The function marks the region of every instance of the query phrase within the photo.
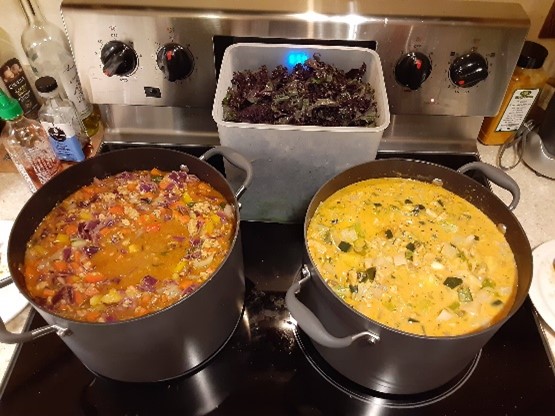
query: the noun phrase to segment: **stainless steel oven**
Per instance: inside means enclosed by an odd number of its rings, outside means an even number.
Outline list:
[[[475,142],[483,117],[496,114],[530,25],[528,18],[520,5],[511,3],[440,1],[356,1],[290,0],[275,2],[245,1],[199,1],[183,0],[138,1],[66,0],[62,6],[63,16],[73,49],[79,75],[88,96],[102,107],[108,130],[107,140],[137,140],[200,144],[217,144],[218,138],[211,112],[221,58],[226,47],[237,42],[275,42],[343,45],[369,47],[377,51],[381,59],[392,119],[381,143],[380,151],[455,152],[475,152]]]

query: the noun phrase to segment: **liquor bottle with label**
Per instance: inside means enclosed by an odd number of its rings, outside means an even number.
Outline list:
[[[0,76],[9,95],[17,100],[22,108],[26,117],[34,119],[38,118],[38,112],[40,104],[35,94],[19,60],[16,56],[16,53],[10,42],[8,34],[4,31],[0,29]]]
[[[49,136],[51,144],[57,156],[60,160],[72,162],[79,162],[84,160],[86,156],[85,152],[90,153],[86,150],[90,148],[90,140],[84,131],[84,127],[78,115],[72,102],[60,96],[57,82],[53,77],[45,76],[37,79],[35,86],[40,95],[45,101],[39,112],[39,120],[47,132]]]
[[[55,154],[49,141],[47,133],[38,121],[26,118],[18,101],[7,96],[4,92],[0,90],[0,118],[6,122],[0,136],[1,140],[5,147],[7,152],[32,192],[34,192],[61,170],[61,163]]]
[[[525,41],[521,53],[509,84],[499,112],[496,116],[484,118],[477,140],[486,145],[501,145],[508,141],[522,125],[544,86],[548,78],[548,74],[542,67],[548,53],[545,47],[535,42]]]
[[[99,130],[101,119],[98,107],[88,102],[83,92],[67,38],[59,27],[45,19],[35,0],[19,0],[27,18],[27,25],[24,29],[21,36],[21,43],[31,66],[37,77],[48,76],[54,77],[68,99],[74,104],[89,137],[93,136]]]

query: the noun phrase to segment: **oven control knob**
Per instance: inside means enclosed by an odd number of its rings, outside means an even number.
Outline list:
[[[423,83],[430,75],[432,69],[430,60],[427,55],[420,52],[411,52],[402,56],[397,63],[395,67],[395,78],[400,84],[413,90],[419,89]]]
[[[119,76],[126,76],[131,74],[138,67],[138,58],[134,49],[126,43],[119,41],[110,41],[104,45],[101,51],[101,61],[103,65],[103,73],[109,77],[116,75]]]
[[[161,47],[157,54],[157,64],[159,68],[164,74],[168,81],[173,82],[187,78],[192,72],[194,65],[194,60],[192,55],[188,49],[176,43],[170,43]]]
[[[481,55],[475,52],[469,52],[456,58],[452,63],[449,69],[449,76],[453,84],[459,87],[468,88],[473,86],[484,80],[488,77],[488,65],[486,59]]]

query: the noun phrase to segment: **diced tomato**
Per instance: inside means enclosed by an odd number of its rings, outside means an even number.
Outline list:
[[[57,292],[51,289],[45,288],[42,293],[45,297],[54,296],[56,293]]]
[[[78,228],[76,224],[72,223],[69,224],[68,223],[64,229],[65,233],[70,236],[75,235],[78,233]]]
[[[74,289],[73,295],[74,299],[74,303],[77,305],[81,305],[85,300],[85,296],[82,292],[75,290]]]
[[[97,322],[101,315],[102,314],[98,311],[94,311],[88,311],[85,315],[85,320],[91,322]]]
[[[179,284],[179,285],[182,290],[184,290],[191,286],[193,283],[193,281],[186,279]]]
[[[54,260],[53,262],[53,266],[56,271],[59,272],[65,272],[69,270],[69,267],[67,263],[61,260]]]
[[[135,310],[135,316],[140,316],[145,315],[148,311],[147,309],[141,306],[138,306]]]
[[[32,262],[34,263],[29,263],[25,265],[24,269],[24,273],[27,278],[34,281],[39,277],[41,273],[38,271],[37,266],[37,262]]]
[[[113,214],[116,215],[122,215],[124,214],[124,210],[123,206],[119,205],[114,205],[110,207],[109,207],[108,211]]]
[[[102,281],[106,279],[106,276],[102,275],[101,273],[95,272],[89,272],[91,273],[87,273],[84,278],[84,281],[90,283],[94,283]]]

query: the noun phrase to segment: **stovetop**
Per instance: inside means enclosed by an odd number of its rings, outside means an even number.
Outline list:
[[[57,336],[49,335],[19,346],[0,391],[0,415],[258,415],[299,415],[306,416],[329,415],[555,415],[555,376],[537,326],[533,307],[528,299],[516,314],[496,333],[459,377],[441,388],[424,394],[405,396],[386,395],[368,390],[346,380],[329,368],[316,351],[307,336],[297,329],[285,305],[284,294],[299,274],[304,255],[303,224],[290,225],[250,222],[242,222],[241,227],[247,289],[243,318],[235,333],[220,353],[192,374],[161,383],[123,383],[105,379],[88,371]],[[455,168],[477,158],[471,155],[418,155],[418,159],[430,160]],[[26,329],[41,327],[45,323],[38,314],[31,312]],[[189,152],[198,156],[207,149],[187,148]],[[215,160],[216,167],[221,168],[221,161]]]

